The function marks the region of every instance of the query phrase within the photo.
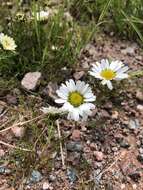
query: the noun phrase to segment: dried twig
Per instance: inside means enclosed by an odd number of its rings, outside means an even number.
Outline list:
[[[6,114],[8,110],[5,110],[1,115],[0,113],[0,117],[2,117]]]
[[[63,149],[61,139],[61,134],[59,122],[60,121],[56,120],[56,123],[58,131],[58,135],[60,142],[60,149],[62,162],[63,168],[65,167],[65,162],[63,153]]]
[[[5,142],[4,141],[0,141],[0,144],[4,145],[10,148],[18,149],[23,151],[32,152],[32,150],[27,149],[16,146]]]
[[[110,166],[109,164],[109,168],[108,166],[105,170],[102,170],[99,174],[98,172],[97,177],[99,175],[103,176],[102,175],[108,171],[110,171],[110,170],[121,158],[125,156],[125,152],[121,152],[123,153],[119,153],[114,161]]]
[[[11,126],[0,131],[0,133],[4,132],[11,129],[11,128],[24,125],[34,121],[44,116],[45,115],[47,114],[43,114],[39,116],[38,116],[27,121],[21,122],[14,124]]]
[[[44,128],[44,129],[40,135],[39,135],[34,144],[34,148],[33,148],[35,151],[36,147],[36,146],[38,142],[41,137],[45,132],[47,129],[48,128]]]

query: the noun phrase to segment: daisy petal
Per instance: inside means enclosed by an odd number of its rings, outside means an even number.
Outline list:
[[[109,89],[112,90],[113,88],[111,81],[107,81],[107,83],[106,83]]]

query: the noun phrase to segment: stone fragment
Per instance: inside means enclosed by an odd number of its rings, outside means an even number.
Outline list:
[[[27,72],[21,82],[21,84],[24,89],[34,91],[36,88],[40,83],[41,76],[42,76],[40,72],[29,72],[28,74]]]
[[[137,110],[141,113],[143,113],[143,105],[139,105],[141,104],[137,105]]]
[[[16,126],[12,128],[11,129],[15,137],[22,138],[24,136],[25,132],[25,128],[24,127],[20,127]]]
[[[135,52],[135,48],[137,47],[134,46],[132,47],[128,47],[125,49],[121,50],[121,53],[126,54],[133,55]]]
[[[103,153],[100,151],[94,151],[94,155],[97,161],[102,161],[104,157]]]
[[[134,130],[140,128],[139,120],[138,119],[132,120],[132,118],[129,122],[128,126],[130,130],[131,129]]]
[[[43,184],[43,188],[42,186],[43,190],[52,190],[53,189],[49,183],[50,182],[44,182]]]
[[[42,90],[41,95],[45,97],[50,97],[53,101],[58,98],[57,97],[56,91],[58,88],[58,86],[56,82],[49,82],[47,86]]]
[[[75,169],[71,168],[68,168],[67,171],[67,175],[70,182],[72,185],[77,179],[77,175]]]
[[[72,151],[75,152],[73,151],[81,152],[83,149],[83,147],[81,143],[79,142],[73,141],[69,141],[67,144],[67,149],[68,151]]]
[[[35,183],[41,181],[43,177],[41,173],[39,171],[35,170],[33,170],[29,179],[28,178],[27,184]]]
[[[85,72],[83,71],[78,71],[80,72],[75,72],[73,75],[74,79],[78,80],[82,78],[85,74]]]
[[[143,154],[142,153],[138,155],[137,159],[143,164]]]
[[[81,132],[79,130],[75,129],[76,130],[73,130],[72,134],[72,138],[75,142],[76,141],[80,140],[81,134]]]
[[[5,151],[2,149],[0,149],[0,158],[4,156],[5,155]]]
[[[112,113],[112,117],[111,115],[112,119],[118,119],[119,115],[119,112],[117,111],[113,111]]]
[[[122,148],[129,148],[130,146],[129,142],[125,139],[123,138],[120,143],[119,143]]]
[[[139,101],[143,101],[143,92],[141,90],[137,90],[136,95],[136,97]]]
[[[140,180],[141,176],[141,175],[139,171],[135,171],[131,173],[130,172],[129,176],[134,182],[138,182]]]
[[[11,105],[17,105],[18,101],[16,96],[9,94],[6,96],[7,103]]]

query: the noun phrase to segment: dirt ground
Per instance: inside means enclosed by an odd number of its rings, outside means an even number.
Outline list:
[[[75,68],[68,77],[83,80],[89,80],[93,86],[94,92],[97,97],[97,105],[92,117],[85,123],[73,123],[66,120],[66,118],[59,119],[62,138],[62,142],[65,165],[66,166],[62,167],[61,152],[59,147],[58,132],[56,127],[52,128],[54,134],[50,137],[49,122],[48,124],[40,118],[33,120],[26,124],[21,124],[20,127],[26,128],[24,136],[16,137],[15,133],[11,129],[4,131],[0,131],[0,141],[8,144],[0,144],[0,190],[20,190],[24,189],[37,190],[43,189],[56,190],[119,190],[143,190],[143,77],[135,77],[119,84],[114,83],[115,89],[113,93],[109,91],[105,92],[101,86],[97,88],[98,81],[91,79],[87,74],[87,69],[89,69],[91,64],[104,58],[115,59],[121,60],[129,66],[131,71],[136,71],[143,68],[143,53],[137,44],[131,42],[119,40],[113,37],[108,37],[104,35],[85,47],[79,59],[80,64]],[[3,130],[8,127],[10,127],[18,122],[24,122],[41,115],[40,108],[52,102],[40,94],[44,87],[42,86],[34,93],[26,92],[20,88],[9,90],[5,90],[1,95],[0,100],[0,129]],[[31,134],[29,128],[33,128],[36,124],[36,130],[41,130],[38,141],[34,137],[37,132]],[[14,146],[30,149],[35,147],[34,152],[29,152],[16,149]],[[26,138],[33,146],[27,148],[23,142],[26,142]],[[40,142],[43,134],[46,139],[45,145]],[[31,176],[33,171],[35,172],[36,178]]]

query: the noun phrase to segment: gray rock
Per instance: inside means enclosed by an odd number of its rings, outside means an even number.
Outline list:
[[[77,179],[77,174],[75,170],[76,169],[70,168],[68,168],[67,171],[67,175],[70,182],[72,185]]]
[[[123,148],[129,148],[130,146],[130,145],[127,140],[123,138],[121,142],[120,141],[120,146]]]
[[[96,185],[99,185],[101,181],[102,173],[100,169],[97,169],[93,171],[93,179]]]
[[[137,110],[142,113],[143,113],[143,105],[139,105],[141,104],[137,105]]]
[[[27,90],[31,90],[32,91],[36,89],[36,88],[40,83],[41,76],[42,76],[40,72],[30,72],[26,74],[25,75],[21,82],[22,87]]]
[[[54,182],[56,180],[56,176],[55,176],[51,174],[49,176],[49,180],[50,182]]]
[[[136,97],[139,101],[143,101],[143,92],[141,90],[137,90],[136,95]]]
[[[113,105],[112,102],[108,101],[110,102],[107,102],[104,106],[104,108],[108,110],[108,109],[112,109]]]
[[[98,113],[99,116],[104,119],[109,119],[111,117],[109,113],[104,109],[102,109],[101,112]]]
[[[4,150],[0,148],[0,158],[3,157],[4,157],[5,153],[5,151]]]
[[[34,183],[41,181],[43,177],[42,176],[42,175],[39,171],[35,170],[33,170],[30,177],[27,182],[27,184]]]
[[[4,174],[5,172],[5,167],[1,166],[0,169],[0,174]]]
[[[139,128],[140,127],[139,120],[137,119],[133,120],[130,120],[128,125],[129,129],[133,129],[134,130]]]
[[[17,96],[21,95],[21,91],[17,88],[14,88],[13,91],[12,91],[15,96]]]
[[[113,152],[117,152],[118,151],[118,147],[113,147],[112,150]]]
[[[50,190],[51,188],[51,187],[48,181],[46,182],[44,182],[43,185],[42,189],[45,190]]]
[[[42,90],[41,95],[48,98],[50,97],[52,100],[58,99],[57,98],[56,90],[58,89],[58,86],[56,82],[49,82],[47,86]]]
[[[138,182],[140,180],[141,176],[141,175],[139,171],[135,171],[131,173],[130,172],[129,176],[134,182]]]
[[[104,156],[104,154],[100,151],[94,151],[94,155],[97,161],[101,162],[103,160]]]
[[[85,72],[83,71],[78,71],[80,72],[75,72],[73,75],[73,77],[77,80],[81,79],[85,74]]]
[[[143,148],[139,148],[140,155],[141,154],[143,154]]]
[[[127,54],[131,55],[135,53],[135,51],[136,47],[134,46],[132,47],[128,47],[125,49],[121,50],[121,53],[126,54]]]
[[[7,103],[11,105],[17,105],[18,102],[17,97],[9,94],[6,96]]]
[[[83,69],[89,69],[89,65],[87,61],[84,61],[81,65]]]
[[[97,53],[95,46],[91,45],[92,44],[87,44],[85,48],[86,51],[88,51],[89,55],[93,55]]]
[[[7,174],[11,173],[11,170],[7,168],[4,166],[0,166],[0,174]]]
[[[83,149],[83,147],[81,143],[79,143],[81,142],[71,141],[67,143],[67,147],[66,145],[68,151],[72,151],[75,152],[73,151],[81,152]]]
[[[143,165],[143,154],[139,154],[137,158]]]

